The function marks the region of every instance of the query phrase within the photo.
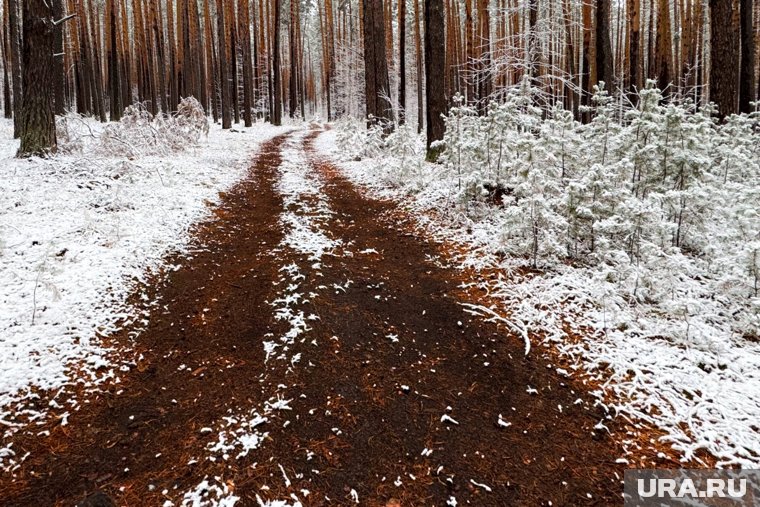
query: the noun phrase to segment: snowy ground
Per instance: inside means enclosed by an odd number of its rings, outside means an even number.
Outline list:
[[[12,139],[12,124],[4,119],[0,125],[0,371],[0,422],[6,440],[21,427],[46,417],[53,409],[64,425],[79,403],[70,393],[80,388],[88,389],[107,379],[118,382],[119,369],[129,368],[128,359],[118,359],[98,339],[118,329],[119,323],[139,321],[144,318],[125,304],[132,291],[162,264],[162,259],[169,253],[180,251],[187,246],[191,225],[206,216],[219,195],[246,175],[250,156],[263,141],[287,130],[264,124],[224,132],[216,125],[194,146],[164,149],[125,133],[123,138],[106,142],[104,126],[95,122],[71,120],[72,138],[63,141],[62,153],[49,159],[20,160],[13,158],[19,143]],[[0,467],[12,468],[22,459],[10,447],[0,447]],[[49,407],[35,403],[41,390],[56,394]],[[114,148],[116,141],[128,149]]]
[[[341,161],[346,176],[372,190],[376,196],[398,199],[418,220],[419,224],[438,238],[469,246],[455,260],[464,268],[499,270],[498,278],[478,283],[489,297],[500,302],[492,309],[473,311],[505,323],[534,343],[561,355],[584,380],[598,387],[597,397],[614,413],[631,422],[631,433],[624,439],[625,462],[651,468],[656,463],[637,461],[641,455],[662,452],[659,457],[706,465],[698,453],[706,451],[716,458],[719,466],[760,467],[760,399],[760,346],[733,334],[718,312],[693,318],[664,313],[656,307],[630,303],[619,290],[594,268],[557,266],[555,270],[535,273],[521,269],[525,262],[505,255],[503,225],[496,208],[472,213],[451,201],[458,185],[457,175],[442,166],[422,163],[423,153],[411,141],[405,151],[357,161],[337,147],[339,135],[352,136],[336,129],[321,136],[316,145],[321,152]],[[658,442],[649,442],[638,433],[647,425],[665,432]],[[688,293],[680,294],[677,304],[688,304],[697,295]],[[671,272],[674,285],[679,273]]]

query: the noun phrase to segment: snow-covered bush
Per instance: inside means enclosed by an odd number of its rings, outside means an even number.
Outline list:
[[[538,343],[545,344],[597,381],[599,400],[635,423],[643,421],[666,432],[664,438],[687,462],[706,450],[716,457],[720,466],[760,467],[757,421],[760,413],[755,394],[760,390],[760,165],[760,114],[737,115],[718,123],[712,107],[699,108],[689,101],[669,103],[651,81],[632,102],[638,105],[622,113],[600,83],[587,110],[592,120],[582,125],[561,107],[535,109],[534,93],[527,82],[481,114],[457,97],[446,119],[445,149],[437,164],[422,163],[422,152],[410,161],[403,140],[393,148],[388,140],[371,163],[346,164],[347,172],[361,182],[380,186],[383,195],[415,192],[411,205],[416,212],[433,211],[421,223],[434,224],[433,233],[471,246],[459,259],[464,267],[504,269],[504,278],[483,282],[490,297],[502,303],[493,307]],[[399,189],[388,192],[388,182]]]
[[[375,127],[367,129],[362,121],[354,118],[348,118],[337,124],[337,143],[340,150],[340,154],[343,160],[352,160],[357,161],[366,158],[380,155],[385,146],[385,142],[383,129],[379,127]]]
[[[200,103],[193,97],[183,98],[174,114],[160,114],[154,117],[146,108],[144,103],[137,103],[126,108],[121,121],[108,125],[100,138],[100,148],[105,152],[113,155],[134,156],[145,154],[164,155],[183,150],[198,143],[201,137],[208,134],[209,128],[208,120]]]
[[[638,106],[622,115],[601,82],[587,108],[593,118],[586,125],[575,121],[571,113],[558,106],[547,113],[534,106],[535,91],[527,80],[501,103],[491,103],[483,115],[456,96],[446,120],[445,150],[440,159],[445,175],[435,175],[449,182],[448,192],[471,220],[487,218],[498,225],[499,249],[533,268],[552,269],[567,262],[596,269],[630,301],[658,306],[667,314],[687,319],[711,305],[713,311],[728,315],[735,332],[756,337],[759,331],[757,298],[760,275],[760,211],[760,114],[740,115],[718,125],[709,107],[699,111],[691,102],[667,103],[652,80],[639,93]],[[351,158],[356,149],[364,156],[382,156],[385,182],[416,192],[441,184],[426,176],[441,166],[421,163],[418,140],[403,128],[388,138],[354,125],[346,125],[337,138]],[[686,306],[679,303],[687,294],[692,298]]]

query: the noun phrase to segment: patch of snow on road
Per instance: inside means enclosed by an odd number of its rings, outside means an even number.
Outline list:
[[[233,495],[229,486],[222,482],[218,477],[210,482],[207,478],[200,482],[195,488],[184,495],[182,502],[182,507],[233,507],[241,499]]]
[[[286,235],[283,241],[284,245],[303,255],[307,255],[309,260],[318,262],[324,254],[329,254],[340,245],[340,240],[331,239],[325,233],[321,226],[333,214],[322,191],[323,183],[306,159],[302,146],[305,131],[290,138],[283,147],[282,162],[280,169],[280,179],[276,188],[282,195],[286,212],[281,215],[281,221],[286,231]]]
[[[0,422],[4,429],[4,442],[26,423],[43,419],[52,407],[38,406],[31,408],[39,390],[57,392],[53,404],[70,409],[76,405],[71,394],[77,384],[87,389],[106,379],[118,380],[118,361],[99,339],[130,323],[145,325],[149,316],[136,314],[125,302],[134,289],[159,268],[168,252],[182,251],[188,243],[191,225],[209,215],[209,205],[219,201],[219,192],[226,190],[246,176],[250,154],[261,142],[285,130],[261,124],[232,133],[212,124],[208,137],[182,151],[172,152],[171,157],[144,154],[113,156],[102,148],[101,141],[105,126],[87,119],[71,121],[69,145],[62,143],[60,154],[47,159],[14,159],[19,142],[12,138],[12,122],[0,119],[0,371]],[[13,450],[0,444],[0,468],[15,467]]]

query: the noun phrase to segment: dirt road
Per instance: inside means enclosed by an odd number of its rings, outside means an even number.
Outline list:
[[[497,506],[514,505],[618,505],[621,498],[619,450],[611,439],[592,429],[604,415],[594,409],[589,397],[573,389],[536,351],[525,357],[521,338],[463,312],[458,289],[464,275],[439,263],[439,246],[392,222],[393,204],[368,198],[311,148],[318,131],[296,131],[268,142],[253,159],[250,178],[225,195],[213,218],[197,228],[193,254],[169,261],[180,266],[156,287],[149,325],[132,346],[143,358],[121,383],[92,399],[66,426],[54,422],[40,428],[51,436],[21,435],[15,444],[16,453],[32,453],[15,479],[3,477],[0,483],[1,504],[24,506],[73,505],[98,490],[121,506],[218,505],[305,505]]]

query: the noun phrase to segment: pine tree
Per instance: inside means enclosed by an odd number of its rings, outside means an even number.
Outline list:
[[[231,128],[231,100],[229,83],[227,45],[225,40],[226,26],[224,0],[217,0],[217,20],[218,54],[219,80],[221,106],[222,128],[227,129]]]
[[[423,89],[424,85],[422,57],[422,45],[421,41],[419,4],[420,0],[412,0],[414,3],[414,17],[415,57],[415,61],[417,81],[417,107],[418,111],[417,124],[417,132],[420,133],[423,127],[424,119]]]
[[[748,113],[753,111],[751,104],[755,99],[755,35],[753,31],[753,0],[741,0],[740,9],[741,29],[741,67],[739,108],[740,112]]]
[[[427,148],[427,158],[430,162],[436,160],[441,150],[433,143],[443,140],[445,127],[443,117],[446,112],[446,101],[443,81],[440,77],[440,69],[444,68],[445,62],[445,52],[443,0],[425,0],[425,70],[426,92]]]
[[[719,117],[723,117],[738,112],[739,85],[739,53],[740,39],[735,24],[735,18],[736,14],[733,0],[710,0],[710,18],[711,34],[710,45],[711,49],[710,56],[711,65],[710,78],[710,100],[717,105]]]
[[[390,129],[392,120],[392,109],[389,101],[390,91],[386,53],[384,9],[382,1],[364,1],[363,18],[363,29],[365,73],[365,88],[366,116],[369,126],[380,125],[385,129]]]
[[[597,82],[604,81],[607,85],[607,89],[611,89],[614,76],[610,32],[610,0],[597,0],[596,19],[596,60]]]
[[[23,47],[22,60],[24,93],[21,108],[20,133],[21,144],[18,155],[22,157],[52,153],[57,149],[53,96],[49,91],[49,83],[53,82],[55,29],[52,6],[44,0],[23,0]]]
[[[399,77],[398,92],[399,114],[398,122],[400,126],[405,123],[406,111],[406,0],[398,0],[398,22],[399,44],[399,64],[398,73]]]
[[[23,98],[22,83],[22,60],[20,24],[19,13],[19,0],[8,0],[9,26],[9,31],[11,59],[13,94],[14,139],[20,137],[21,131],[21,106]]]
[[[272,45],[273,59],[272,69],[273,77],[273,106],[271,116],[271,121],[273,125],[282,125],[282,98],[281,75],[280,36],[281,37],[280,17],[281,13],[281,0],[273,0],[273,41]]]

